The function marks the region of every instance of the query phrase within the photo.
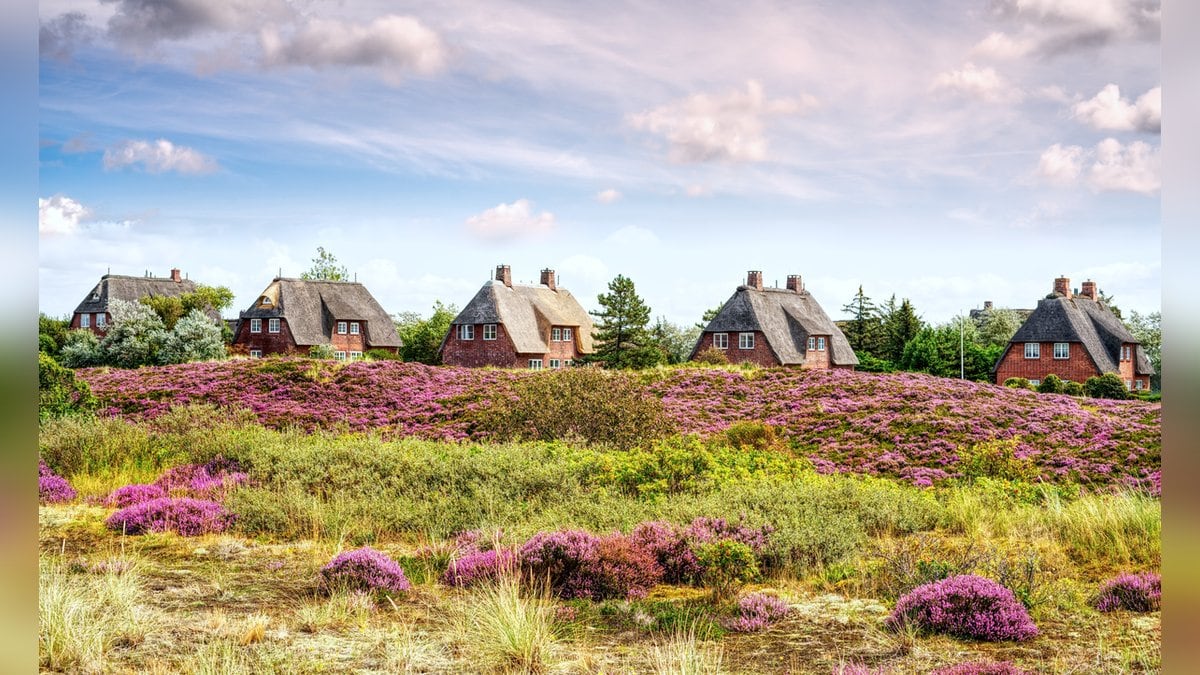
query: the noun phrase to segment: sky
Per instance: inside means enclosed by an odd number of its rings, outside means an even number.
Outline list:
[[[730,296],[754,269],[772,286],[795,273],[835,320],[860,286],[874,300],[909,298],[926,322],[941,323],[990,299],[997,306],[1033,308],[1058,276],[1094,281],[1124,311],[1154,312],[1161,307],[1159,2],[1148,0],[993,0],[908,3],[860,2],[419,2],[272,0],[43,0],[40,5],[39,309],[55,317],[69,314],[104,273],[166,276],[173,267],[200,283],[228,286],[237,295],[227,317],[248,306],[276,275],[299,276],[324,246],[391,312],[429,312],[436,300],[462,308],[499,264],[509,264],[516,282],[536,283],[545,267],[590,310],[618,273],[631,278],[654,315],[687,326]]]

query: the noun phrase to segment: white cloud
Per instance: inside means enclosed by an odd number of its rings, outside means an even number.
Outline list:
[[[1055,144],[1042,153],[1037,173],[1053,185],[1074,185],[1082,175],[1088,184],[1095,191],[1128,191],[1146,194],[1156,193],[1161,186],[1160,169],[1161,163],[1159,149],[1139,140],[1126,145],[1113,138],[1107,138],[1098,143],[1094,149],[1086,150],[1079,146],[1063,146]],[[1090,165],[1084,175],[1084,165],[1090,161]]]
[[[968,61],[961,69],[945,72],[936,76],[929,89],[934,92],[946,92],[993,103],[1012,102],[1019,101],[1023,96],[1020,89],[1009,84],[991,67],[980,68]]]
[[[771,116],[798,114],[814,106],[816,102],[812,96],[766,100],[761,84],[752,80],[747,82],[745,90],[737,90],[724,95],[695,94],[683,100],[627,116],[627,123],[633,128],[661,135],[669,142],[669,159],[678,162],[732,161],[737,162],[760,161],[767,157],[767,143],[764,133],[764,120]]]
[[[627,225],[614,232],[605,239],[606,243],[627,249],[642,249],[657,245],[660,241],[657,235],[650,230],[633,225]]]
[[[609,188],[598,193],[595,197],[596,201],[606,204],[612,203],[618,200],[622,197],[621,193],[615,189]]]
[[[1093,98],[1076,103],[1072,109],[1072,116],[1098,130],[1138,130],[1159,133],[1161,128],[1161,87],[1155,87],[1145,93],[1133,103],[1121,97],[1118,85],[1109,83]]]
[[[219,167],[216,160],[187,146],[176,145],[165,139],[159,139],[153,142],[144,140],[128,140],[105,150],[103,161],[105,169],[112,170],[134,165],[141,164],[149,173],[158,173],[173,171],[185,174],[204,174],[216,171]]]
[[[1054,144],[1043,152],[1040,158],[1038,169],[1038,174],[1052,184],[1061,185],[1073,184],[1081,175],[1084,151],[1080,146],[1063,146],[1059,144]]]
[[[521,198],[510,204],[501,204],[466,219],[468,230],[481,238],[491,240],[512,240],[528,236],[543,235],[553,230],[556,224],[555,216],[549,212],[534,213],[532,203],[527,199]]]
[[[993,32],[973,47],[970,53],[971,56],[1001,60],[1014,60],[1026,55],[1034,46],[1027,40],[1019,40],[1001,32]]]
[[[39,236],[71,235],[77,232],[81,221],[90,215],[90,210],[77,201],[64,195],[59,194],[46,198],[39,198],[39,221],[38,226]]]
[[[1094,51],[1119,41],[1158,41],[1160,32],[1161,10],[1159,0],[993,0],[991,4],[997,18],[1015,20],[1020,27],[1015,44],[1026,44],[1030,52],[1046,57],[1077,52]],[[995,49],[1004,43],[1003,39],[990,37],[983,41]]]
[[[300,65],[319,69],[328,66],[360,66],[379,67],[385,80],[397,84],[408,71],[429,75],[442,69],[447,57],[445,46],[437,33],[413,17],[388,15],[376,19],[368,24],[355,24],[333,19],[312,19],[290,34],[284,35],[274,26],[265,27],[259,34],[264,63],[268,65]]]

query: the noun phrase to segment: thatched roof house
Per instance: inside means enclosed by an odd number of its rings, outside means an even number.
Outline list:
[[[732,363],[751,362],[766,366],[798,366],[808,368],[852,368],[858,364],[858,359],[842,332],[805,288],[800,275],[789,275],[786,288],[763,288],[762,271],[749,271],[746,285],[740,285],[705,328],[692,353],[693,360],[702,351],[710,348],[722,351]]]
[[[440,349],[443,363],[451,365],[544,368],[556,368],[569,365],[582,355],[593,353],[592,334],[593,326],[589,315],[568,290],[558,287],[555,271],[548,269],[542,270],[540,285],[513,284],[509,265],[499,265],[494,280],[487,281],[453,321]]]
[[[112,317],[109,311],[110,303],[115,300],[130,302],[136,302],[145,297],[178,296],[195,291],[197,286],[195,282],[183,277],[179,269],[172,269],[169,277],[156,277],[149,274],[140,277],[136,276],[105,274],[96,285],[75,309],[70,326],[72,330],[81,328],[88,329],[101,335],[105,333]],[[219,312],[210,308],[207,313],[215,322],[220,320]]]

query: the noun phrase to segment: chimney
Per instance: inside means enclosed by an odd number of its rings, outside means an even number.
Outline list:
[[[556,275],[554,270],[550,269],[543,269],[541,272],[540,284],[550,287],[550,290],[556,290]]]
[[[992,310],[993,306],[993,302],[989,300],[984,302],[984,311],[988,311]]]
[[[1069,300],[1072,296],[1069,278],[1063,277],[1055,278],[1054,285],[1054,293],[1063,296]]]
[[[796,293],[803,292],[804,288],[801,275],[788,275],[786,285],[787,289]]]
[[[763,288],[762,271],[748,271],[747,280],[747,286],[756,290],[762,290]]]
[[[496,271],[495,280],[502,282],[505,286],[510,287],[512,286],[511,270],[509,265],[498,265]]]
[[[1096,284],[1094,281],[1089,280],[1082,283],[1082,289],[1080,295],[1094,301],[1098,299]]]
[[[172,268],[171,271],[171,277],[170,275],[171,280],[177,283],[181,282],[181,270],[177,268]]]

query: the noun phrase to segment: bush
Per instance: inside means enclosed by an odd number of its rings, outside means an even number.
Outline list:
[[[663,572],[663,580],[668,583],[695,583],[699,581],[702,570],[682,528],[665,521],[651,521],[638,524],[629,535],[631,541],[654,557]]]
[[[1039,471],[1035,462],[1028,458],[1018,458],[1015,453],[1019,443],[1019,438],[1014,437],[1002,440],[987,441],[959,451],[959,469],[967,478],[978,478],[982,477],[1012,481],[1034,482],[1038,477]]]
[[[1030,384],[1028,378],[1018,377],[1010,377],[1003,382],[1004,386],[1011,388],[1030,389]]]
[[[1074,396],[1083,396],[1085,392],[1083,384],[1073,381],[1063,382],[1062,393]]]
[[[691,360],[695,362],[710,365],[726,365],[730,363],[725,350],[717,349],[710,346],[696,353],[696,355]]]
[[[334,359],[334,350],[332,346],[328,344],[317,344],[311,346],[308,354],[309,358],[316,359]]]
[[[587,570],[587,574],[594,579],[594,599],[617,598],[639,599],[645,597],[650,589],[662,581],[663,571],[655,557],[643,548],[636,545],[625,535],[613,534],[600,540],[597,550],[597,557]]]
[[[167,490],[156,484],[130,484],[118,488],[108,495],[104,502],[108,506],[123,508],[144,502],[167,497]]]
[[[370,360],[378,361],[383,360],[389,360],[402,361],[403,357],[398,353],[391,350],[379,348],[368,349],[364,354],[364,357]]]
[[[1138,574],[1123,574],[1107,581],[1093,602],[1094,607],[1101,612],[1109,612],[1121,609],[1136,612],[1150,612],[1159,610],[1161,598],[1161,578],[1159,574],[1149,572]]]
[[[1083,386],[1086,393],[1089,397],[1119,400],[1124,400],[1128,398],[1128,392],[1120,376],[1114,373],[1106,373],[1100,376],[1094,376],[1087,379]]]
[[[762,593],[752,593],[743,597],[738,604],[739,613],[738,617],[726,623],[725,628],[737,632],[754,632],[762,630],[786,616],[790,610],[786,602],[775,596]]]
[[[774,427],[757,421],[738,421],[730,425],[724,432],[725,439],[731,447],[741,450],[751,449],[760,451],[764,450],[779,449],[781,444]]]
[[[341,553],[321,569],[320,574],[323,588],[328,591],[342,590],[402,593],[411,590],[411,585],[398,563],[386,555],[370,547],[363,547],[358,549]]]
[[[1052,373],[1047,375],[1042,379],[1037,387],[1038,393],[1063,393],[1064,383],[1057,375]]]
[[[52,474],[39,475],[39,503],[44,504],[67,502],[76,498],[76,491],[65,478]]]
[[[864,352],[859,352],[855,354],[859,360],[859,364],[855,367],[855,371],[864,372],[889,373],[896,372],[897,368],[893,362],[889,360],[876,357]]]
[[[68,332],[64,345],[59,353],[62,364],[71,368],[81,368],[102,365],[104,361],[104,356],[99,338],[91,331],[84,328]]]
[[[160,498],[140,503],[115,511],[105,522],[109,529],[130,534],[173,531],[183,536],[195,536],[208,533],[222,532],[232,524],[234,517],[216,502],[186,498]]]
[[[183,493],[194,497],[206,499],[222,499],[231,488],[248,482],[248,475],[241,471],[237,462],[219,456],[203,464],[187,464],[167,469],[154,484],[171,493]]]
[[[545,581],[553,592],[566,599],[596,597],[595,579],[589,574],[597,558],[600,539],[590,533],[579,530],[563,530],[550,533],[539,532],[529,539],[520,549],[519,556],[523,567],[535,581]]]
[[[44,420],[74,414],[89,413],[97,407],[98,403],[86,382],[76,379],[74,372],[61,365],[46,353],[39,352],[38,358],[39,372],[39,419]]]
[[[931,675],[1028,675],[1027,671],[1018,668],[1009,662],[979,661],[972,661],[943,667],[932,671]]]
[[[702,580],[712,590],[714,602],[720,602],[735,595],[742,585],[758,578],[759,572],[757,560],[751,547],[743,543],[729,539],[724,539],[711,543],[700,544],[696,548],[697,559],[703,571]]]
[[[495,549],[497,550],[480,551],[476,550],[465,554],[455,560],[451,561],[442,577],[442,582],[447,585],[459,587],[471,586],[481,582],[495,580],[497,577],[515,572],[518,566],[517,558],[515,552],[509,549]]]
[[[1025,609],[1010,590],[992,580],[972,575],[960,575],[920,586],[900,598],[885,623],[890,629],[897,630],[910,626],[919,631],[945,634],[957,637],[987,641],[1024,640],[1034,637],[1038,631]]]

